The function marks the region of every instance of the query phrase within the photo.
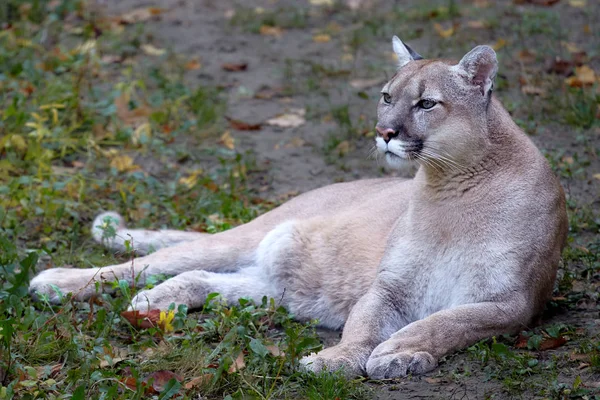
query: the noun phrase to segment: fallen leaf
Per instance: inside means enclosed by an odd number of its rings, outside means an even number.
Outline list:
[[[543,88],[531,85],[525,85],[521,87],[521,90],[523,94],[532,95],[544,95],[546,92]]]
[[[276,345],[269,345],[265,346],[269,352],[269,353],[275,357],[285,356],[285,353]]]
[[[132,144],[136,145],[147,143],[152,136],[152,132],[150,123],[146,122],[139,125],[134,131],[131,137]]]
[[[159,48],[156,47],[150,44],[142,44],[140,47],[145,54],[152,56],[160,56],[165,54],[166,50]]]
[[[199,60],[195,59],[191,60],[189,60],[184,66],[186,70],[197,70],[201,68],[201,64]]]
[[[323,43],[331,41],[331,36],[327,34],[318,34],[313,36],[313,41],[316,43]]]
[[[116,55],[104,55],[100,58],[101,62],[102,62],[106,64],[110,64],[121,63],[123,60],[122,56]]]
[[[302,139],[298,137],[294,137],[290,140],[291,141],[284,146],[286,148],[298,148],[304,146],[306,142]]]
[[[279,127],[286,128],[292,128],[297,127],[303,125],[306,121],[304,117],[305,111],[304,109],[296,109],[292,110],[288,113],[277,116],[266,121],[266,124]]]
[[[141,7],[143,8],[138,8],[121,15],[118,19],[120,23],[125,24],[132,24],[146,21],[163,13],[164,11],[163,9],[154,7]]]
[[[247,70],[248,64],[246,63],[226,63],[222,65],[222,69],[226,71],[232,72],[236,72],[243,71]]]
[[[245,131],[254,130],[260,130],[261,128],[261,124],[259,123],[254,124],[245,122],[240,120],[237,120],[232,118],[226,117],[230,125],[233,129]]]
[[[422,379],[431,384],[438,384],[442,382],[442,378],[436,378],[426,377]]]
[[[379,85],[384,82],[385,82],[385,78],[379,77],[381,78],[361,79],[355,79],[350,81],[350,85],[354,88],[359,90],[363,90],[371,87]]]
[[[172,379],[174,379],[180,382],[183,380],[181,376],[171,371],[166,370],[162,370],[151,373],[143,381],[149,383],[152,379],[151,385],[153,389],[157,392],[161,392],[164,390],[164,386]]]
[[[506,46],[507,42],[505,39],[501,38],[499,38],[491,47],[496,51],[497,51]]]
[[[212,380],[214,376],[213,374],[206,374],[193,378],[186,383],[185,382],[184,388],[188,390],[199,386],[203,386],[209,384]]]
[[[526,49],[519,51],[517,55],[518,59],[525,64],[530,64],[536,62],[537,58],[537,56],[536,52]]]
[[[110,166],[115,169],[119,172],[126,172],[136,170],[140,167],[134,164],[133,163],[133,159],[127,155],[118,155],[111,159]]]
[[[568,2],[570,6],[580,8],[585,8],[587,5],[587,0],[569,0],[569,2]]]
[[[125,311],[121,313],[121,316],[127,320],[131,325],[137,328],[144,329],[152,328],[157,326],[160,319],[160,310],[156,309],[145,312],[141,312],[136,310],[132,311]]]
[[[447,38],[451,36],[455,33],[455,26],[453,25],[448,28],[444,28],[441,24],[437,23],[434,23],[434,29],[440,37],[445,38]]]
[[[560,75],[567,76],[571,74],[573,70],[573,64],[570,60],[565,60],[559,57],[555,57],[552,61],[549,68],[548,67],[548,72]]]
[[[312,5],[319,6],[333,6],[334,4],[334,0],[310,0],[310,4]]]
[[[350,149],[350,145],[349,141],[345,140],[344,140],[337,145],[335,149],[340,156],[343,156],[348,153]]]
[[[275,36],[278,37],[282,35],[283,31],[281,28],[273,26],[266,25],[262,25],[259,31],[261,35],[271,36]]]
[[[226,130],[221,136],[218,142],[218,143],[223,145],[227,148],[231,150],[234,150],[235,146],[235,141],[233,137],[231,135],[229,130]]]
[[[563,345],[567,342],[567,339],[563,336],[559,336],[561,337],[555,338],[545,337],[540,344],[539,349],[541,351],[549,350],[557,348]]]
[[[487,27],[486,21],[478,20],[467,21],[467,26],[474,29],[483,29]]]
[[[147,119],[152,112],[152,111],[149,107],[145,105],[132,109],[129,108],[130,100],[130,96],[124,92],[119,97],[115,98],[114,104],[115,102],[117,116],[127,125],[133,126],[141,124],[147,122]]]
[[[198,169],[196,170],[191,172],[189,176],[185,177],[181,177],[178,182],[182,185],[186,186],[190,189],[194,187],[197,184],[199,176],[203,175],[203,171],[202,169]]]
[[[244,356],[243,352],[240,352],[234,361],[231,365],[228,370],[228,373],[232,374],[244,368],[245,366]]]
[[[597,173],[592,175],[593,177],[594,178],[600,180],[600,173]]]
[[[583,66],[575,68],[575,75],[566,79],[565,82],[568,85],[572,87],[580,87],[589,86],[593,85],[596,81],[596,76],[594,71],[589,66],[583,65]]]

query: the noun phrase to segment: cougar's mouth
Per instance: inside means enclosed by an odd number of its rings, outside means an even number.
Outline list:
[[[402,142],[399,148],[395,148],[396,152],[393,151],[388,147],[385,152],[386,156],[393,160],[397,158],[407,160],[414,160],[423,149],[423,140],[416,140],[414,141],[406,142]]]

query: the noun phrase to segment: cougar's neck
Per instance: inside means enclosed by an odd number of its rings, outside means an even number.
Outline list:
[[[492,98],[486,112],[486,122],[474,127],[474,140],[466,145],[472,147],[465,156],[452,162],[423,163],[417,172],[415,179],[425,196],[431,199],[443,199],[463,197],[483,186],[492,179],[497,172],[503,168],[510,143],[510,136],[513,129],[518,129],[509,115],[498,101]]]

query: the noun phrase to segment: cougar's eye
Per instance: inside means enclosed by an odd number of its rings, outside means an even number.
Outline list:
[[[419,101],[418,106],[423,109],[430,109],[434,107],[437,103],[437,102],[428,99],[424,99]]]
[[[386,92],[383,92],[382,95],[383,95],[383,99],[386,104],[390,104],[392,99],[390,94]]]

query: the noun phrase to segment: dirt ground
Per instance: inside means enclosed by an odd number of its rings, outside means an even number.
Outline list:
[[[600,7],[596,0],[588,0],[584,8],[566,0],[552,6],[486,1],[424,1],[378,2],[365,10],[353,11],[337,6],[319,7],[304,1],[161,0],[107,0],[103,4],[109,14],[122,14],[137,7],[154,6],[168,10],[145,25],[144,33],[156,46],[200,61],[201,69],[187,72],[188,85],[219,86],[227,98],[227,117],[232,120],[229,130],[240,152],[250,151],[258,164],[252,182],[263,197],[276,200],[335,182],[399,174],[385,169],[383,164],[370,156],[377,97],[383,82],[394,73],[394,63],[391,51],[391,36],[395,33],[425,57],[459,57],[476,44],[494,44],[501,60],[496,94],[538,146],[549,154],[576,210],[588,210],[597,224],[600,193],[599,159],[600,129],[596,123],[577,125],[579,100],[564,88],[564,75],[552,64],[556,57],[574,61],[578,50],[585,53],[585,65],[600,72],[600,34],[594,25],[600,18]],[[552,312],[547,314],[542,326],[565,324],[573,333],[564,347],[538,353],[539,360],[555,360],[547,375],[523,374],[511,387],[505,375],[491,369],[467,350],[448,357],[433,373],[390,382],[370,383],[374,397],[384,399],[407,398],[538,398],[541,386],[556,386],[557,398],[565,398],[564,385],[576,394],[576,377],[591,391],[600,381],[600,375],[586,362],[569,356],[590,341],[597,341],[600,330],[599,308],[600,270],[585,268],[580,261],[566,266],[573,278],[572,288],[558,293]],[[298,114],[303,123],[296,127],[278,127],[264,123],[273,117]],[[582,247],[597,239],[597,232],[584,228],[574,241]],[[275,29],[261,32],[259,19],[268,17]],[[223,64],[246,64],[242,71],[225,71]],[[337,341],[338,333],[323,334],[327,342]]]

